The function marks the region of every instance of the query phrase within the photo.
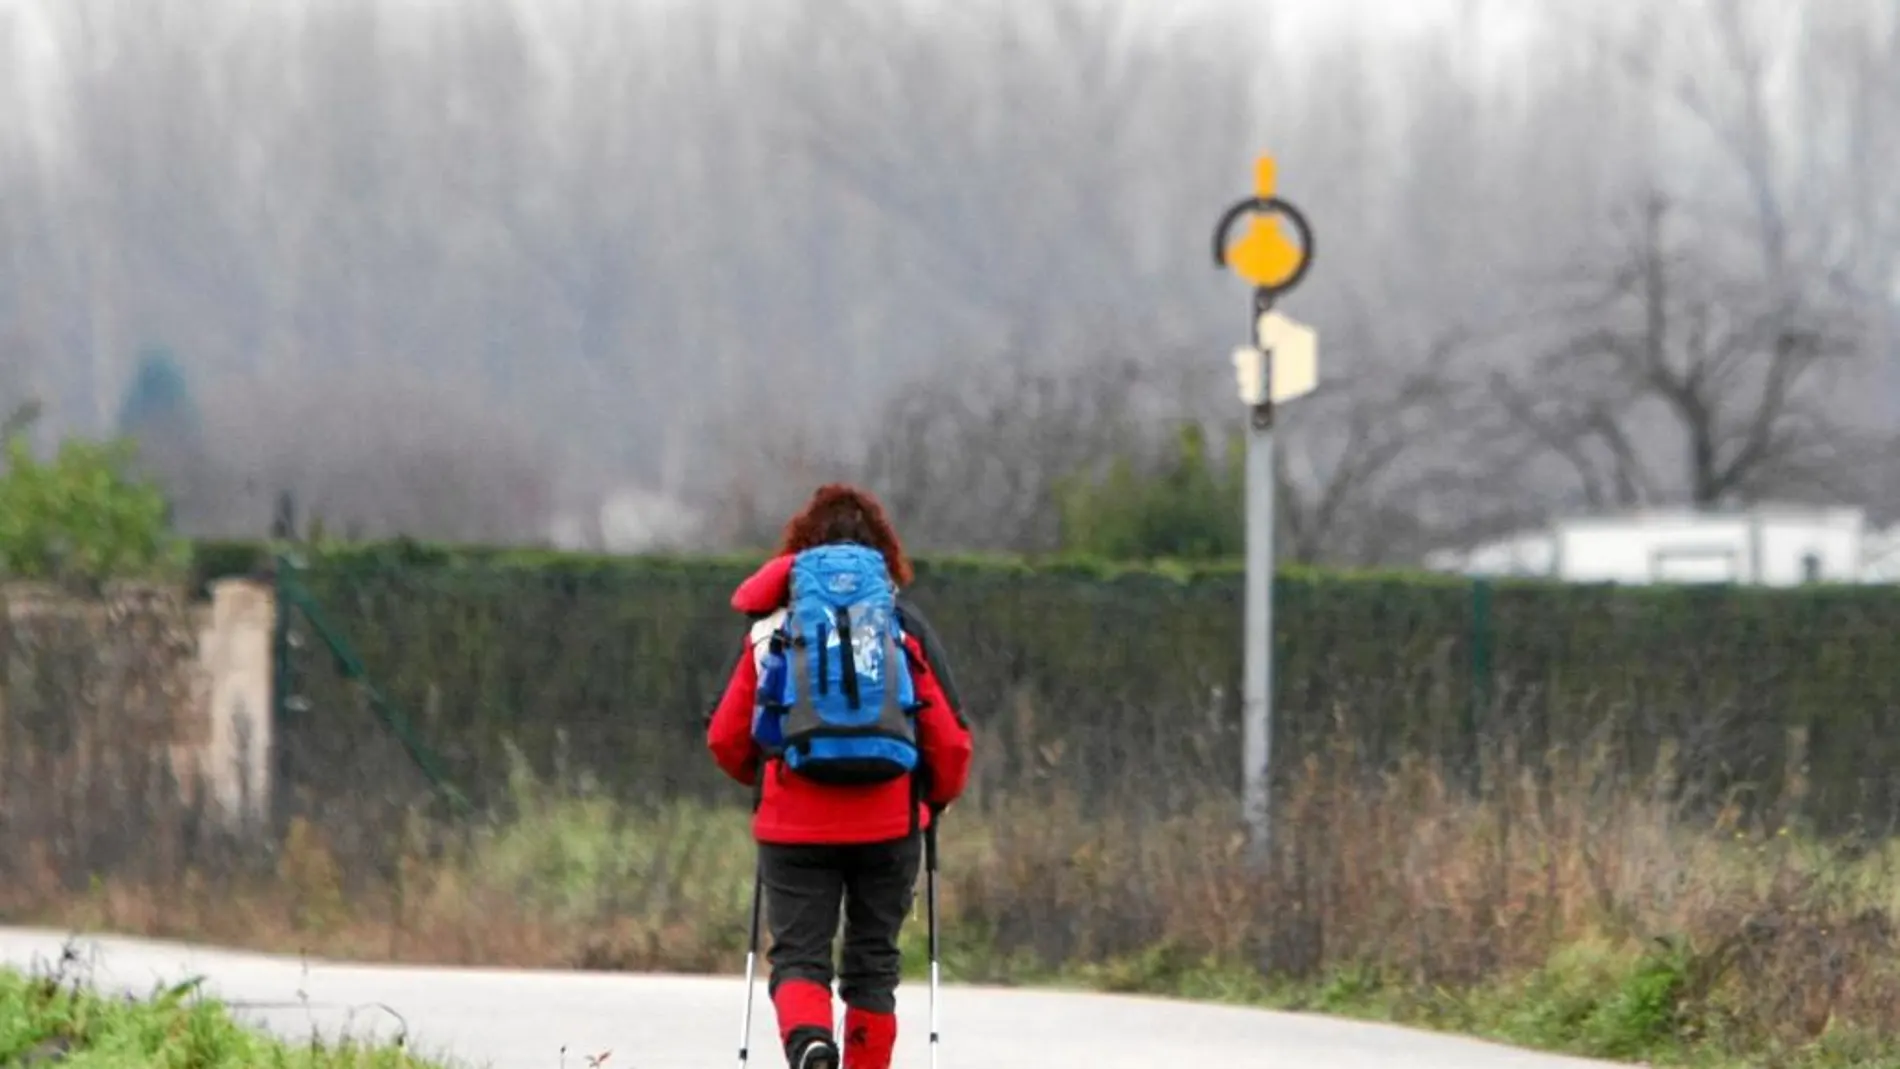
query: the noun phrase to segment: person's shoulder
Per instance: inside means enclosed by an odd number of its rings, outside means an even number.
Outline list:
[[[788,612],[787,608],[781,607],[768,612],[751,614],[748,632],[748,641],[755,646],[764,642],[775,632],[781,628]]]
[[[900,593],[894,600],[894,611],[899,629],[906,644],[921,650],[927,649],[929,645],[928,637],[931,632],[929,621],[914,604],[910,602]]]

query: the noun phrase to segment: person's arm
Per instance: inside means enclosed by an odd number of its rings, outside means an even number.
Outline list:
[[[922,706],[918,714],[918,738],[923,768],[922,798],[934,810],[940,812],[958,799],[967,787],[973,753],[973,736],[959,712],[949,699],[940,678],[930,665],[926,664],[912,676],[916,695]]]
[[[706,709],[702,717],[702,728],[709,729],[717,714],[719,707],[726,701],[727,693],[732,685],[732,680],[729,676],[726,686]],[[733,672],[738,671],[738,662],[751,657],[750,637],[741,642],[739,651],[735,658]]]
[[[757,785],[761,753],[752,735],[752,719],[758,677],[750,641],[735,665],[724,692],[707,723],[707,743],[716,763],[732,779],[745,786]]]
[[[935,675],[942,693],[960,724],[967,724],[960,695],[948,660],[941,643],[928,620],[913,603],[900,597],[897,608],[900,622],[907,633],[915,637],[921,650],[921,654],[931,673]]]

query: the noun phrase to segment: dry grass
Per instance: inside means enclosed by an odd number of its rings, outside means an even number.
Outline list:
[[[1900,1035],[1899,888],[1894,847],[1817,844],[1790,825],[1742,826],[1731,807],[1691,821],[1666,776],[1639,786],[1605,778],[1603,754],[1549,754],[1533,764],[1500,752],[1474,792],[1424,762],[1373,775],[1344,747],[1305,759],[1276,799],[1279,823],[1274,856],[1264,873],[1249,868],[1230,799],[1213,797],[1185,813],[1091,812],[1057,788],[1018,798],[986,797],[987,812],[954,812],[944,827],[946,974],[970,980],[1078,979],[1111,987],[1288,1000],[1356,1012],[1386,1013],[1595,1053],[1666,1058],[1672,1052],[1798,1050],[1853,1037]],[[519,780],[511,819],[449,834],[412,818],[369,836],[337,817],[297,822],[269,858],[164,846],[165,827],[146,827],[139,850],[113,871],[92,866],[76,884],[70,853],[9,828],[0,910],[4,918],[376,960],[630,969],[734,970],[741,960],[751,871],[743,805],[630,813],[591,793]]]

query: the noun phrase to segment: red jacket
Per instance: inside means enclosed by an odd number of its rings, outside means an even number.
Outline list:
[[[773,761],[752,824],[756,840],[787,844],[832,844],[874,842],[904,837],[911,829],[912,777],[866,786],[831,786],[806,780]],[[917,716],[921,761],[927,772],[927,792],[917,804],[922,825],[929,826],[930,807],[943,808],[958,799],[967,783],[972,752],[972,736],[948,697],[917,636],[906,634],[916,692],[924,706]],[[758,671],[751,644],[763,639],[762,629],[757,628],[737,664],[708,726],[707,743],[716,762],[726,774],[741,784],[755,787],[763,754],[751,735]],[[732,608],[753,617],[765,617],[787,604],[791,556],[779,556],[768,562],[738,587],[731,599]]]

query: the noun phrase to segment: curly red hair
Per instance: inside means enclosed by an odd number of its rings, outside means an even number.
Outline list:
[[[900,586],[909,586],[914,577],[913,567],[894,528],[880,503],[869,491],[848,484],[832,483],[819,487],[803,508],[785,524],[778,550],[779,554],[791,554],[820,545],[844,542],[854,542],[876,549],[884,558],[893,580]]]

